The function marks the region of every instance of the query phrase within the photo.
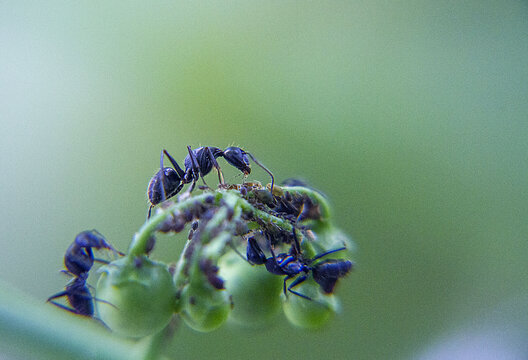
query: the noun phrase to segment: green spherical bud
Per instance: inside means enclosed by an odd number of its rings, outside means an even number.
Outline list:
[[[231,252],[222,257],[219,264],[220,269],[219,274],[225,281],[225,286],[228,293],[232,296],[233,304],[233,310],[230,315],[229,320],[240,325],[252,327],[262,326],[271,321],[275,315],[277,315],[281,307],[280,294],[282,290],[283,277],[269,273],[264,266],[252,266],[235,253]]]
[[[309,279],[294,288],[293,290],[309,297],[313,300],[306,299],[289,292],[287,299],[283,294],[283,310],[288,320],[293,324],[299,327],[311,329],[317,329],[324,325],[327,321],[331,319],[339,307],[338,302],[334,295],[324,295],[319,289],[319,285],[311,279]]]
[[[210,285],[204,277],[202,280],[195,279],[189,284],[184,287],[181,293],[181,310],[180,315],[188,326],[197,331],[204,332],[208,332],[216,329],[222,325],[228,317],[231,307],[231,302],[228,295],[225,290],[219,290]]]
[[[130,337],[142,337],[156,333],[165,327],[173,315],[175,303],[175,290],[171,276],[166,265],[151,260],[145,256],[133,258],[126,257],[119,259],[101,268],[102,273],[97,285],[96,296],[100,301],[96,301],[98,313],[102,321],[118,334]]]
[[[336,258],[346,258],[349,252],[353,252],[355,248],[353,241],[342,231],[332,226],[327,225],[314,230],[311,235],[316,237],[311,242],[315,249],[317,253],[319,253],[344,247],[346,248],[346,251],[337,252],[331,257]]]

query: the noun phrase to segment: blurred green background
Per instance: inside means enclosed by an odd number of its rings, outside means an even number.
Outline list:
[[[186,156],[186,145],[241,146],[254,154],[273,171],[278,181],[300,176],[328,195],[334,207],[335,222],[355,239],[357,270],[338,284],[343,311],[324,329],[313,333],[291,327],[282,316],[271,329],[251,331],[228,325],[210,334],[201,334],[181,326],[168,353],[187,359],[353,358],[357,359],[458,358],[474,342],[501,354],[498,358],[528,358],[527,340],[528,270],[528,160],[528,4],[524,1],[478,1],[222,2],[112,3],[102,2],[12,2],[0,2],[0,162],[1,278],[41,302],[64,286],[66,280],[59,273],[65,249],[80,230],[96,228],[120,249],[126,249],[134,232],[143,224],[147,208],[146,185],[158,166],[160,149],[167,148],[178,161]],[[155,257],[175,261],[184,240],[159,241]],[[250,179],[269,181],[265,173],[256,166]],[[236,172],[223,165],[229,182],[241,181]]]

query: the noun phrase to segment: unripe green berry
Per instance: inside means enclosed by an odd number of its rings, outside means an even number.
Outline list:
[[[319,289],[319,285],[311,279],[309,279],[294,288],[295,291],[311,298],[312,300],[305,299],[289,292],[287,299],[283,294],[283,310],[288,320],[293,324],[299,327],[311,329],[317,329],[324,325],[327,321],[331,319],[339,307],[338,302],[334,295],[324,295]]]
[[[252,266],[235,253],[231,252],[223,256],[219,263],[219,274],[225,281],[225,286],[227,291],[232,297],[234,306],[229,318],[229,320],[241,325],[252,327],[261,326],[272,320],[274,316],[278,314],[281,305],[280,296],[282,289],[283,277],[269,273],[264,266]]]
[[[117,260],[101,268],[102,273],[97,285],[96,295],[101,301],[96,302],[99,315],[102,321],[118,334],[130,337],[142,337],[156,333],[165,327],[173,315],[175,303],[175,290],[172,278],[166,265],[151,260],[145,256],[135,258],[125,257]]]
[[[181,310],[180,315],[188,326],[197,331],[204,332],[209,332],[214,330],[221,326],[226,320],[231,309],[231,303],[229,296],[225,290],[220,290],[216,289],[209,284],[205,278],[200,281],[194,281],[184,287],[181,293]]]

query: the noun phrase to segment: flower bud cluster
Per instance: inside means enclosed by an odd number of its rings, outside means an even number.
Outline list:
[[[162,330],[176,313],[192,329],[204,332],[215,330],[228,320],[239,325],[254,327],[269,324],[281,310],[292,324],[305,328],[317,328],[329,320],[339,307],[334,291],[337,282],[351,271],[352,262],[346,259],[352,243],[332,223],[328,204],[324,195],[302,184],[294,183],[289,186],[274,186],[273,191],[257,182],[226,186],[182,199],[177,202],[164,202],[133,238],[127,255],[101,267],[96,292],[97,315],[111,329],[121,335],[138,338],[154,334]],[[185,248],[174,266],[152,260],[155,253],[155,240],[158,233],[174,234],[188,232]]]

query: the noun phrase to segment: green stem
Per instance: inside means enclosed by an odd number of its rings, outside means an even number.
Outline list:
[[[150,336],[145,340],[146,345],[142,360],[158,360],[162,354],[167,345],[172,338],[178,326],[179,320],[178,316],[173,316],[172,320],[169,323],[163,330],[156,334]]]
[[[98,359],[118,360],[137,359],[134,345],[115,336],[99,325],[81,317],[76,318],[71,315],[48,304],[34,302],[29,296],[18,291],[8,284],[0,280],[0,353],[7,354],[20,358],[59,359],[79,359],[83,360]]]
[[[136,233],[127,253],[131,256],[137,256],[145,254],[149,240],[152,235],[157,229],[161,223],[166,220],[167,216],[173,213],[179,212],[189,208],[197,202],[203,201],[212,194],[209,193],[206,193],[191,197],[181,202],[179,202],[157,213],[145,222],[138,232]]]

